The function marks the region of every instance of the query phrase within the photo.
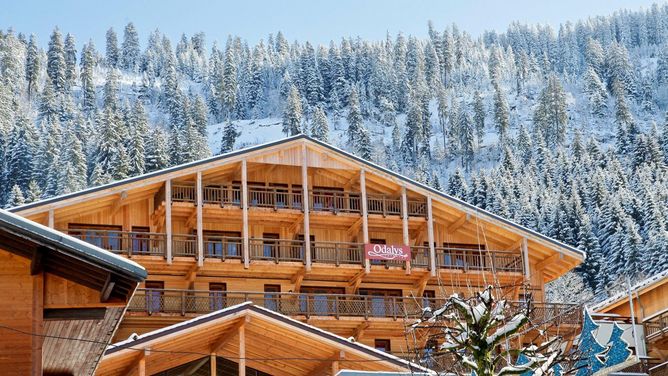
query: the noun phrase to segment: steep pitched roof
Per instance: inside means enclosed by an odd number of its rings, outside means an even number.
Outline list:
[[[231,320],[243,320],[243,316],[252,316],[251,324],[257,320],[261,321],[263,325],[276,325],[293,333],[296,341],[307,336],[318,339],[323,346],[327,346],[355,354],[369,361],[386,362],[401,369],[418,371],[432,374],[433,372],[426,368],[393,355],[374,348],[334,334],[268,309],[255,305],[251,302],[246,302],[166,327],[110,345],[105,353],[105,357],[111,363],[117,360],[112,361],[112,354],[121,355],[125,351],[135,352],[144,348],[159,348],[166,353],[171,351],[169,346],[171,338],[182,338],[187,334],[198,333],[198,329],[205,333],[212,333],[212,325],[217,325],[229,322]],[[301,358],[297,348],[285,349],[290,355],[290,359],[285,360],[293,362]],[[204,343],[208,340],[202,336],[197,336],[198,340]],[[111,367],[103,366],[105,370]]]
[[[143,281],[147,276],[146,270],[138,264],[132,261],[70,236],[63,233],[4,210],[0,209],[0,229],[47,246],[55,248],[71,257],[84,260],[91,264],[107,269],[110,269],[117,273],[137,282]]]
[[[638,282],[631,287],[633,293],[643,294],[646,291],[664,283],[668,283],[668,269]],[[605,300],[593,306],[591,310],[600,311],[609,307],[619,305],[619,303],[628,301],[628,291],[625,289],[617,293]]]
[[[567,252],[583,261],[586,256],[585,252],[509,220],[478,207],[427,185],[411,179],[398,173],[354,155],[348,152],[304,134],[298,135],[242,149],[192,162],[171,167],[161,170],[129,178],[76,192],[54,197],[39,201],[11,208],[10,211],[17,212],[96,192],[102,191],[150,178],[159,176],[219,161],[268,148],[285,144],[298,140],[303,140],[327,149],[344,157],[354,161],[369,168],[378,170],[399,180],[427,191],[444,200],[466,209],[481,217],[485,217],[502,223],[514,229],[523,236],[546,242],[559,249]]]

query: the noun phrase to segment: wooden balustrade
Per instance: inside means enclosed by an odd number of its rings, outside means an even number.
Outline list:
[[[161,313],[169,313],[182,315],[191,314],[204,314],[249,301],[257,305],[291,316],[362,317],[366,318],[375,317],[399,319],[408,318],[415,319],[423,315],[423,307],[441,308],[446,300],[439,298],[393,297],[366,295],[263,292],[225,291],[158,289],[138,289],[128,307],[128,312],[143,312],[148,314]],[[532,322],[537,323],[551,322],[556,320],[560,323],[580,324],[581,314],[574,314],[582,311],[578,305],[543,303],[532,303]],[[526,302],[510,302],[510,311],[526,309]]]
[[[86,229],[69,229],[60,231],[114,253],[131,255],[153,255],[164,256],[166,247],[166,235],[161,233],[139,232],[129,232],[108,230]]]
[[[277,209],[289,209],[302,210],[302,193],[301,189],[290,190],[283,187],[249,186],[248,199],[249,207],[260,207]],[[333,190],[316,189],[309,193],[310,211],[320,211],[338,213],[352,213],[361,214],[361,194],[357,192],[348,192]],[[241,185],[207,185],[202,188],[203,204],[218,204],[222,206],[241,206]],[[367,200],[369,214],[394,215],[401,215],[401,199],[382,195],[368,195]],[[196,204],[196,186],[187,184],[172,184],[172,201]],[[414,200],[407,200],[408,216],[426,217],[426,201]],[[155,198],[156,208],[164,199],[164,187]]]
[[[651,341],[664,335],[668,334],[668,311],[658,315],[650,318],[643,322],[646,340]]]
[[[131,256],[136,255],[149,255],[166,256],[166,233],[132,232],[86,229],[61,230],[90,243],[112,252]],[[522,273],[522,264],[521,254],[503,251],[461,249],[451,248],[436,248],[436,267],[442,269],[450,269]],[[269,260],[277,262],[305,262],[305,246],[303,240],[250,238],[250,260]],[[344,264],[364,265],[364,254],[364,244],[359,243],[320,241],[312,241],[311,246],[311,262],[337,265]],[[244,240],[240,237],[204,236],[204,258],[229,259],[243,259],[242,245]],[[197,253],[197,236],[188,234],[172,234],[172,249],[174,257],[195,257]],[[412,268],[431,269],[429,259],[429,246],[411,246],[412,257],[411,262]],[[371,261],[372,265],[403,267],[405,263],[394,261]],[[663,325],[668,321],[668,317],[663,317]]]

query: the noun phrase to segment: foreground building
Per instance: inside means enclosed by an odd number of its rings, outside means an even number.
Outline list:
[[[631,292],[634,315],[637,323],[636,327],[640,343],[646,350],[647,358],[645,371],[652,369],[650,374],[668,374],[668,270],[641,281],[631,287]],[[592,307],[595,312],[611,321],[625,320],[630,322],[631,316],[631,304],[629,304],[629,291],[623,291]]]
[[[456,293],[468,296],[491,284],[510,300],[535,302],[535,323],[558,323],[562,334],[577,327],[581,310],[571,306],[544,303],[544,284],[568,272],[585,258],[583,252],[306,136],[297,136],[15,208],[14,212],[138,262],[148,270],[149,277],[132,300],[114,340],[122,340],[134,333],[142,334],[247,301],[386,352],[402,355],[423,344],[424,339],[405,338],[405,321],[420,314],[422,306],[439,304],[441,298]]]
[[[4,375],[89,375],[93,374],[104,351],[121,320],[127,304],[139,283],[147,276],[146,271],[136,263],[84,242],[0,209],[0,293],[3,303],[0,313],[0,372]]]
[[[124,376],[135,372],[139,375],[192,375],[203,374],[212,376],[233,374],[262,375],[315,375],[328,374],[335,375],[342,369],[361,371],[414,372],[436,374],[424,368],[392,355],[333,334],[267,309],[246,302],[114,344],[107,351],[96,374],[100,376]]]

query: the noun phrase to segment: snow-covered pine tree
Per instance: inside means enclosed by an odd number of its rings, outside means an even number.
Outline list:
[[[140,53],[139,44],[139,37],[134,24],[131,22],[126,25],[124,32],[124,38],[121,46],[120,67],[127,71],[136,72],[139,66]]]
[[[560,145],[564,142],[568,119],[566,100],[563,88],[556,75],[552,74],[548,78],[547,84],[541,93],[538,101],[538,105],[535,111],[533,120],[535,127],[540,129],[549,147],[555,147]]]
[[[127,146],[129,157],[129,162],[130,166],[129,171],[130,176],[142,175],[146,170],[146,162],[145,164],[146,150],[145,145],[148,132],[148,119],[141,101],[136,100],[132,108],[132,112],[129,127],[130,131],[129,138],[127,141]]]
[[[73,34],[68,33],[65,40],[64,47],[65,71],[65,84],[68,91],[75,85],[77,77],[77,69],[76,71],[77,62],[76,57],[77,53],[76,48],[76,44]]]
[[[324,142],[328,142],[329,128],[328,121],[325,113],[321,106],[317,106],[314,112],[311,123],[311,136],[315,138]]]
[[[47,65],[46,70],[53,89],[58,93],[64,93],[66,86],[66,65],[63,41],[62,39],[62,35],[56,26],[51,36],[48,47],[47,56]]]
[[[38,83],[41,67],[39,48],[37,44],[36,35],[31,34],[28,46],[26,52],[26,68],[25,66],[28,100],[31,100],[33,93],[38,91]]]
[[[494,114],[495,126],[499,135],[500,140],[505,140],[509,131],[510,123],[510,119],[509,108],[507,100],[501,88],[498,83],[495,83],[494,86],[495,93],[494,98]]]
[[[9,208],[18,206],[22,205],[26,202],[25,201],[22,190],[19,186],[15,184],[10,191],[9,194],[6,207]]]
[[[120,53],[118,45],[117,35],[113,28],[109,28],[106,33],[106,57],[105,61],[108,68],[118,68],[119,66]]]
[[[295,85],[292,85],[290,89],[283,113],[283,118],[282,122],[283,132],[287,136],[292,136],[301,133],[302,111],[301,99],[298,90]]]
[[[167,142],[165,132],[160,128],[154,127],[149,130],[146,140],[145,168],[145,172],[150,172],[163,169],[169,166],[169,154],[167,148]]]
[[[223,154],[231,151],[234,149],[234,145],[239,134],[234,123],[229,119],[225,124],[222,136],[220,154]]]
[[[481,144],[484,136],[485,126],[485,121],[486,113],[482,96],[479,90],[476,90],[474,94],[473,109],[473,122],[475,126],[475,133],[478,144]]]
[[[92,41],[91,41],[83,46],[81,54],[82,54],[80,62],[81,64],[80,75],[82,91],[82,107],[85,113],[89,115],[93,114],[97,107],[95,83],[93,75],[96,63],[95,56],[95,48]]]

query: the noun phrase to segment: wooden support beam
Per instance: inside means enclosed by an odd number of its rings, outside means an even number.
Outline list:
[[[446,233],[448,234],[452,234],[456,232],[458,230],[470,220],[470,214],[468,213],[464,213],[464,214],[460,216],[457,220],[446,228]]]
[[[138,362],[137,367],[138,376],[145,376],[147,375],[146,370],[146,359],[145,354],[143,351],[142,354]]]
[[[107,302],[115,286],[115,281],[112,280],[112,274],[108,273],[104,284],[102,289],[100,293],[100,301],[103,302]]]
[[[521,244],[520,248],[522,253],[524,271],[524,275],[527,280],[527,282],[530,278],[530,268],[528,250],[528,243],[527,238],[523,238]]]
[[[304,221],[304,214],[302,213],[295,222],[292,223],[288,228],[288,232],[292,234],[296,234],[299,232],[303,225]]]
[[[362,207],[362,220],[363,244],[369,244],[369,237],[368,214],[368,207],[366,187],[366,173],[364,169],[362,169],[359,176],[360,180],[361,201]],[[365,269],[366,273],[370,273],[371,268],[369,260],[365,260]]]
[[[40,274],[43,270],[43,265],[45,250],[44,250],[39,247],[33,251],[30,268],[30,274],[34,276],[35,275]]]
[[[217,341],[213,343],[210,349],[210,353],[216,353],[220,352],[227,343],[228,343],[239,334],[239,329],[251,321],[250,316],[246,316],[239,319],[238,322],[233,325],[231,329],[227,331],[223,334],[221,336]]]
[[[172,248],[173,244],[172,237],[172,199],[171,180],[165,180],[165,221],[166,243],[166,260],[168,264],[172,263],[173,256]]]
[[[243,253],[244,267],[249,269],[250,263],[250,258],[249,241],[250,233],[249,235],[248,212],[248,192],[247,169],[247,162],[245,158],[241,162],[241,170],[242,192],[242,221],[243,225],[242,230],[243,243],[242,247],[243,249]]]
[[[197,262],[200,267],[203,266],[204,256],[203,224],[203,203],[202,172],[198,171],[196,175],[196,210],[197,224],[196,228],[197,240]]]
[[[33,335],[30,340],[31,342],[31,375],[36,376],[41,376],[42,374],[43,357],[42,352],[44,337],[41,336],[44,330],[43,318],[44,306],[44,273],[38,273],[32,276],[32,306],[31,329]]]
[[[239,348],[239,361],[238,363],[239,367],[238,376],[246,376],[246,352],[245,329],[245,319],[242,325],[238,326]]]
[[[302,196],[303,215],[304,245],[306,270],[310,272],[312,265],[310,239],[310,218],[309,197],[308,174],[308,151],[305,142],[302,145],[302,164],[301,168],[302,176],[302,190],[303,198]]]
[[[557,261],[558,260],[563,258],[563,254],[559,253],[555,253],[544,260],[536,264],[535,267],[536,270],[542,270],[548,265]]]
[[[350,237],[356,236],[358,233],[363,221],[363,217],[361,217],[355,221],[347,230],[347,235]]]
[[[111,209],[111,216],[113,217],[122,207],[126,205],[128,194],[127,190],[123,190],[114,201],[112,204]]]
[[[186,370],[184,370],[182,374],[185,376],[191,376],[194,374],[206,364],[207,360],[210,360],[205,357],[189,366]]]
[[[415,285],[413,286],[416,291],[416,297],[422,297],[429,280],[431,279],[431,274],[429,273],[425,273]]]
[[[518,249],[521,249],[522,243],[525,239],[526,238],[522,237],[518,239],[517,239],[514,243],[505,250],[509,251],[514,251]]]
[[[403,246],[410,246],[410,241],[408,223],[408,212],[407,197],[406,186],[402,184],[401,191],[401,203],[402,225],[402,230]],[[409,259],[406,263],[406,274],[411,274],[411,263]]]
[[[427,228],[429,247],[430,255],[430,259],[431,275],[436,277],[436,260],[434,240],[434,232],[433,211],[432,198],[430,194],[427,198],[427,209],[428,219]]]
[[[331,375],[333,376],[337,374],[339,370],[339,361],[345,359],[345,353],[342,351],[336,351],[330,358],[323,361],[317,364],[311,371],[306,374],[309,376],[314,376]]]
[[[304,268],[302,269],[301,269],[291,277],[291,282],[293,285],[293,292],[297,293],[300,289],[303,280],[306,273],[306,269]]]
[[[370,324],[370,322],[369,321],[365,321],[361,323],[354,329],[352,337],[357,341],[359,341],[364,335],[365,330],[369,328]]]
[[[351,279],[346,287],[346,293],[349,294],[354,294],[358,289],[362,282],[363,278],[367,273],[368,272],[364,269],[354,275],[352,279]]]
[[[55,216],[53,208],[52,210],[51,208],[48,212],[47,226],[53,229],[55,226]]]
[[[212,353],[210,356],[210,376],[217,376],[217,357],[215,353]]]

